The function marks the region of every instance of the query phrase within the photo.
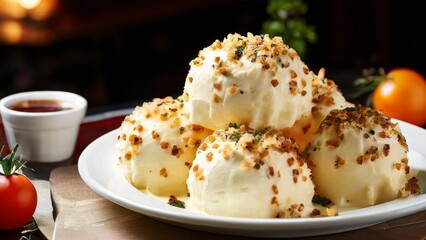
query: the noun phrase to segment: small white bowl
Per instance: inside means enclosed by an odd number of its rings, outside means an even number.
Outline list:
[[[10,95],[0,100],[0,112],[10,150],[18,143],[19,145],[17,156],[22,155],[24,161],[43,162],[57,162],[65,160],[71,157],[74,151],[81,123],[86,113],[87,107],[87,100],[81,96],[70,92],[58,91],[32,91],[28,92],[23,92]],[[59,111],[43,112],[32,112],[13,110],[12,107],[18,103],[29,100],[52,100],[58,102],[64,109]]]

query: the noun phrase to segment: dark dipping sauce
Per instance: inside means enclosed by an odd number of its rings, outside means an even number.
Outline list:
[[[9,107],[11,109],[16,111],[27,112],[55,112],[65,110],[70,108],[65,108],[61,105],[60,101],[54,100],[45,99],[41,99],[39,100],[27,100],[16,103]]]

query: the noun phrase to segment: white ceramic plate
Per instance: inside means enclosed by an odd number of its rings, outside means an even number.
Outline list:
[[[320,235],[335,233],[358,229],[389,220],[415,213],[426,209],[426,161],[426,130],[404,122],[398,121],[410,147],[409,158],[412,171],[420,170],[418,177],[421,186],[422,194],[406,199],[399,199],[367,208],[341,212],[339,216],[331,217],[292,219],[262,219],[209,216],[170,206],[166,202],[145,194],[135,188],[122,177],[116,164],[117,160],[115,145],[118,129],[105,134],[93,142],[82,152],[78,164],[78,170],[83,180],[92,190],[113,202],[131,210],[162,221],[188,228],[211,232],[243,236],[262,237],[298,237]]]

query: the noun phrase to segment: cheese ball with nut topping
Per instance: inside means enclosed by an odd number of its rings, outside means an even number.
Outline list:
[[[296,144],[292,139],[284,137],[280,132],[272,130],[255,131],[244,126],[238,127],[232,126],[226,130],[217,130],[200,145],[188,177],[187,183],[190,196],[187,206],[191,210],[200,211],[212,215],[255,218],[268,218],[279,217],[283,218],[306,217],[322,214],[313,205],[312,200],[314,193],[314,186],[311,180],[310,170],[302,159]]]
[[[316,194],[329,199],[338,207],[366,207],[409,195],[418,191],[415,179],[406,179],[409,172],[409,164],[407,156],[408,146],[397,124],[377,111],[357,104],[356,107],[334,110],[324,119],[310,144],[306,150],[306,157],[312,171],[313,180],[316,187]]]
[[[197,57],[190,62],[190,68],[185,82],[183,95],[191,120],[195,123],[214,130],[225,129],[230,122],[246,125],[255,129],[270,127],[280,129],[293,126],[296,121],[303,116],[310,116],[312,105],[312,80],[315,76],[302,61],[296,52],[285,44],[280,36],[271,38],[267,35],[254,35],[248,32],[247,36],[236,34],[230,34],[222,41],[217,40],[211,45],[200,51]]]
[[[126,116],[120,127],[118,138],[116,142],[116,147],[118,154],[118,164],[124,175],[129,182],[138,189],[145,190],[159,196],[168,196],[172,194],[178,196],[187,195],[186,180],[188,175],[188,171],[195,156],[196,149],[203,139],[213,131],[191,123],[188,119],[188,115],[183,110],[183,101],[179,98],[166,97],[162,99],[156,98],[150,102],[146,102],[141,106],[137,106],[131,114]]]

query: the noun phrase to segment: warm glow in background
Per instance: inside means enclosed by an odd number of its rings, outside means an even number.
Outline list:
[[[191,60],[197,56],[198,51],[230,33],[260,33],[262,24],[268,17],[266,11],[267,1],[263,0],[108,0],[0,0],[0,98],[15,92],[31,90],[50,89],[73,91],[88,98],[89,107],[116,104],[137,100],[145,100],[155,97],[176,96],[180,94]],[[421,32],[423,28],[423,9],[418,1],[403,0],[364,0],[352,1],[330,0],[305,0],[309,8],[305,19],[308,24],[315,26],[318,37],[317,43],[309,46],[308,53],[303,60],[312,71],[316,72],[324,66],[327,77],[337,82],[343,92],[351,88],[351,82],[362,74],[362,69],[370,67],[382,67],[386,70],[396,67],[409,67],[426,76],[424,57],[426,53],[426,39]]]
[[[56,14],[56,0],[0,0],[0,40],[7,43],[17,44],[23,42],[44,42],[49,41],[45,32],[45,30],[41,29],[45,21],[52,17]]]

